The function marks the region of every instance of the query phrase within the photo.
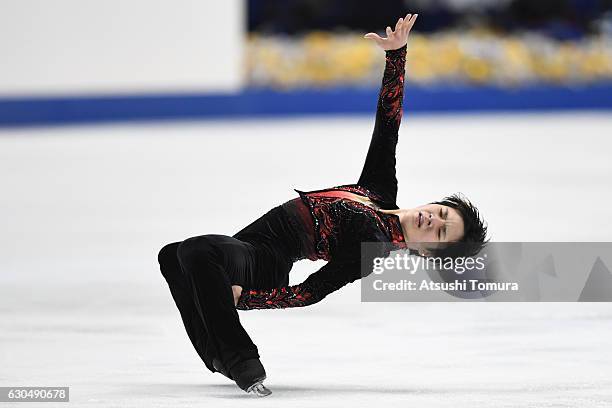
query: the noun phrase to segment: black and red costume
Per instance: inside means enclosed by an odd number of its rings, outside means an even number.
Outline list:
[[[332,292],[351,282],[361,278],[361,242],[381,242],[387,252],[406,245],[398,215],[380,212],[378,208],[387,210],[398,209],[396,202],[397,187],[395,154],[402,111],[406,46],[396,50],[387,51],[384,75],[378,101],[374,131],[362,172],[356,184],[347,184],[320,190],[305,192],[297,190],[299,197],[275,207],[233,236],[207,234],[166,245],[159,253],[161,271],[167,281],[191,341],[208,368],[213,372],[212,359],[217,358],[227,369],[241,361],[259,357],[257,349],[240,323],[237,310],[297,307],[316,303]],[[289,273],[294,262],[301,259],[326,260],[327,264],[311,275],[301,284],[289,286]],[[242,285],[243,292],[235,308],[231,285]],[[375,206],[351,199],[354,194],[367,197]]]

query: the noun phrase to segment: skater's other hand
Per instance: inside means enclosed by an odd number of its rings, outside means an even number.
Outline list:
[[[406,45],[409,34],[419,14],[407,14],[405,18],[400,18],[395,25],[395,30],[392,30],[390,26],[386,28],[386,38],[381,38],[377,33],[368,33],[363,37],[374,40],[384,51],[398,49]]]
[[[234,299],[234,303],[236,307],[237,306],[239,298],[240,298],[242,291],[242,287],[237,285],[232,285],[232,290]]]

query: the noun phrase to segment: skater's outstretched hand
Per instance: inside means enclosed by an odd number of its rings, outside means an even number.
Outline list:
[[[395,26],[395,30],[392,30],[389,25],[386,29],[387,38],[381,38],[377,33],[368,33],[363,37],[374,40],[384,51],[398,49],[407,44],[408,36],[419,14],[407,14],[405,18],[399,18]]]

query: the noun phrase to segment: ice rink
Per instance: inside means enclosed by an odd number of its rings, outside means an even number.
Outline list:
[[[305,190],[356,182],[368,147],[373,121],[371,117],[353,116],[146,124],[0,129],[0,272],[0,386],[69,386],[71,405],[81,407],[233,407],[246,403],[253,406],[378,407],[612,407],[612,305],[605,303],[361,303],[358,281],[340,290],[318,304],[302,309],[240,312],[241,320],[260,349],[273,396],[259,400],[244,393],[222,375],[208,372],[190,344],[156,260],[162,245],[207,233],[232,234],[273,207],[295,196],[294,188]],[[412,116],[405,113],[398,148],[399,206],[410,208],[461,190],[482,210],[494,241],[612,241],[612,138],[612,116],[608,113],[531,114],[454,116]],[[290,281],[298,283],[324,263],[303,261],[295,264]]]

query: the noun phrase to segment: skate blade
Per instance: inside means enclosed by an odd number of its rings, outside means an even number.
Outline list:
[[[257,397],[264,397],[268,396],[272,394],[272,391],[265,387],[262,382],[258,382],[250,386],[246,391],[246,392]]]

